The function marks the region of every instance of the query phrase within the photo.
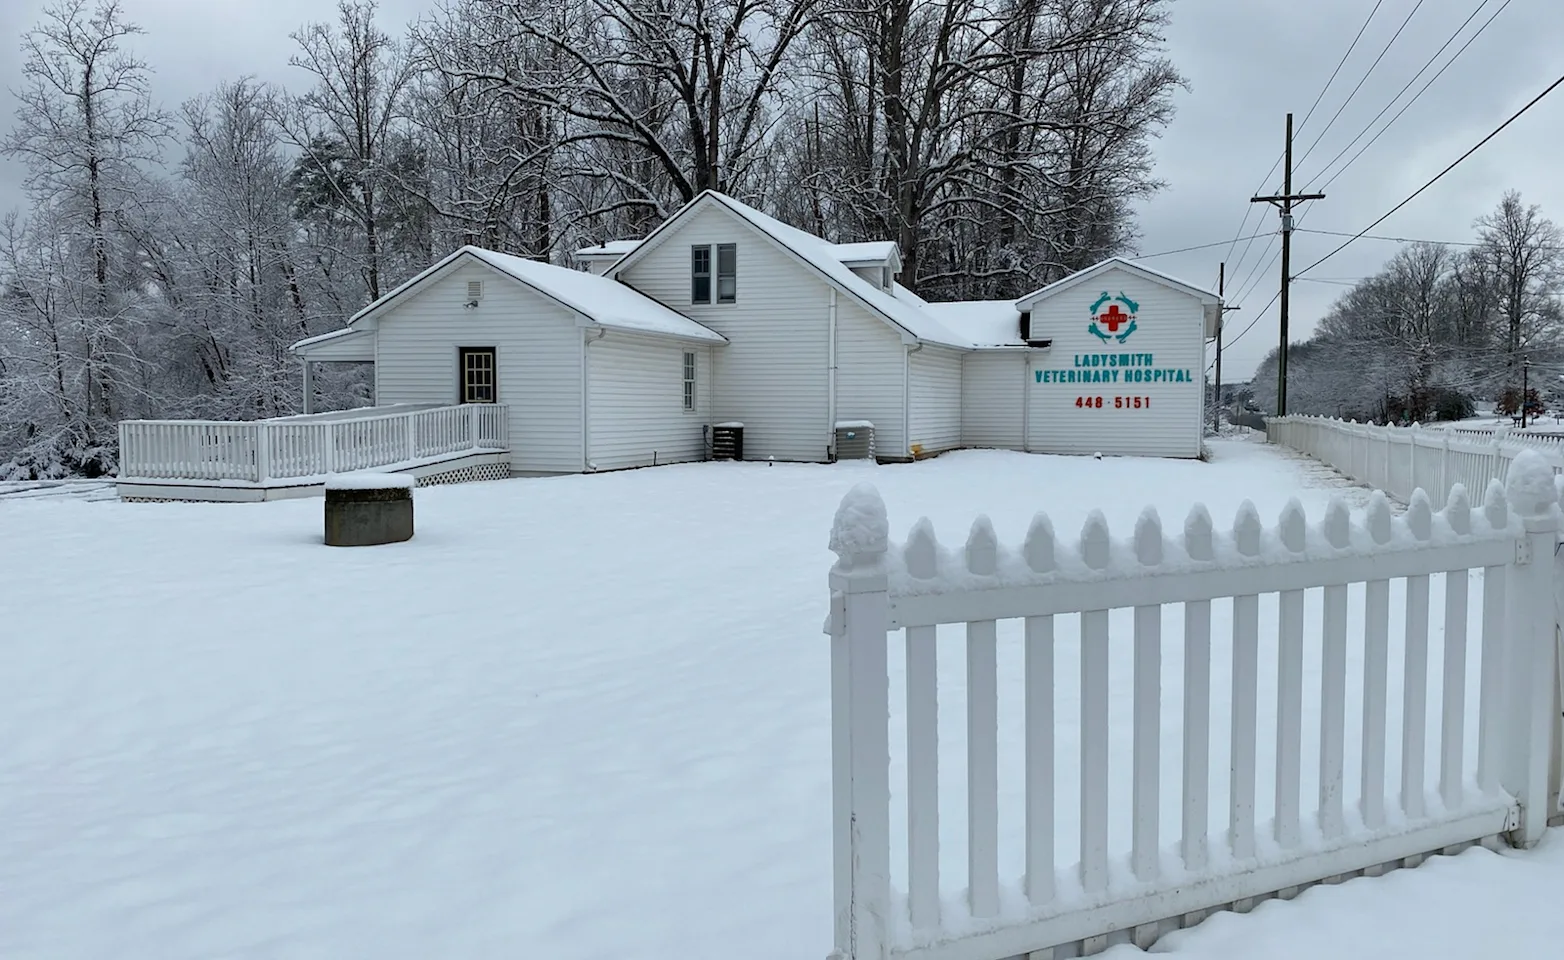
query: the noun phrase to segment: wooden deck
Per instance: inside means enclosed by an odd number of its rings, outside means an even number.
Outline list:
[[[248,502],[318,495],[330,475],[365,470],[404,473],[418,477],[420,484],[499,478],[509,475],[508,410],[501,404],[473,404],[453,406],[399,405],[243,422],[205,421],[125,421],[120,424],[120,474],[116,483],[121,500]]]

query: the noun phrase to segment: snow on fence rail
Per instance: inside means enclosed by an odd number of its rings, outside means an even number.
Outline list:
[[[1122,939],[1146,945],[1167,929],[1261,898],[1479,842],[1535,843],[1546,824],[1554,634],[1553,553],[1560,521],[1552,470],[1536,453],[1519,454],[1506,488],[1494,480],[1479,511],[1458,484],[1438,514],[1420,491],[1403,517],[1394,518],[1382,493],[1355,519],[1338,499],[1316,524],[1292,501],[1270,529],[1245,502],[1231,531],[1216,530],[1203,506],[1193,508],[1180,535],[1169,538],[1153,509],[1143,513],[1129,541],[1114,540],[1101,513],[1091,515],[1075,545],[1063,540],[1039,513],[1018,549],[1002,547],[986,517],[978,517],[963,548],[946,549],[921,519],[904,544],[890,544],[884,504],[871,486],[858,486],[842,501],[831,536],[831,592],[835,960],[991,960],[1095,953]],[[1016,618],[1024,624],[1019,711],[1001,711],[995,625]],[[1132,717],[1109,707],[1110,623],[1131,608]],[[905,782],[892,783],[890,658],[892,632],[905,634]],[[965,755],[954,758],[965,789],[941,792],[940,707],[965,695]],[[1182,712],[1171,742],[1163,745],[1162,723],[1180,715],[1162,692],[1169,646],[1182,646]],[[1211,655],[1213,602],[1232,614],[1230,690],[1212,682],[1227,665]],[[953,643],[965,648],[964,690],[940,683],[937,650]],[[1274,819],[1256,823],[1260,763],[1274,768]],[[1430,685],[1431,578],[1443,597],[1443,629]],[[941,830],[942,802],[951,796],[965,827],[961,858],[948,855],[959,830]],[[1021,781],[1019,806],[1001,831],[1000,775]],[[1318,668],[1318,717],[1305,717],[1305,652]],[[1079,806],[1078,852],[1055,847],[1071,803]],[[1390,631],[1392,580],[1405,595],[1404,641]],[[1000,763],[1001,716],[1022,746],[1016,761]],[[1276,593],[1276,632],[1261,638],[1260,600]],[[1400,713],[1389,696],[1393,649],[1400,650]],[[1344,796],[1353,759],[1362,765],[1356,805]],[[1079,614],[1078,638],[1055,632],[1056,617]],[[1110,765],[1128,761],[1130,777],[1110,794]],[[1175,776],[1163,777],[1161,754],[1180,742]],[[1230,729],[1212,737],[1213,707],[1230,711]],[[1348,646],[1362,663],[1361,683],[1348,687]],[[1317,757],[1303,749],[1306,718],[1319,735]],[[1079,756],[1077,790],[1056,758]],[[1079,655],[1079,687],[1055,669]],[[1128,861],[1110,855],[1110,838],[1128,836]],[[1361,694],[1361,722],[1349,729],[1347,704]],[[893,848],[904,844],[905,868],[893,883]],[[1274,708],[1274,744],[1256,736]],[[1349,587],[1362,615],[1348,634]],[[1469,683],[1469,632],[1480,660]],[[1180,824],[1175,845],[1164,844],[1164,824]],[[964,625],[964,636],[937,634],[943,625]],[[1317,762],[1317,798],[1304,794]],[[1229,763],[1211,764],[1213,739]],[[1401,761],[1387,773],[1387,743]],[[893,789],[907,812],[892,815]],[[1262,684],[1261,660],[1277,664]]]
[[[1355,423],[1332,418],[1305,416],[1286,416],[1267,420],[1267,440],[1313,457],[1351,478],[1369,484],[1406,503],[1416,488],[1424,490],[1437,500],[1443,499],[1457,482],[1480,496],[1492,480],[1504,480],[1510,464],[1522,450],[1532,449],[1544,454],[1556,470],[1564,470],[1564,436],[1511,432],[1504,428],[1476,431],[1438,427],[1397,427]]]
[[[470,404],[454,406],[404,409],[388,412],[367,409],[362,415],[330,417],[320,415],[249,422],[197,421],[125,421],[120,424],[120,479],[137,478],[246,481],[255,483],[317,476],[435,458],[465,451],[504,450],[508,445],[507,407],[496,404]]]

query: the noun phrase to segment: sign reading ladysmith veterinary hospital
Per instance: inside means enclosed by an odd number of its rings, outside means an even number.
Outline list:
[[[1138,329],[1137,315],[1140,306],[1121,291],[1116,297],[1104,291],[1091,307],[1091,322],[1086,330],[1112,352],[1074,353],[1072,369],[1034,370],[1035,383],[1080,384],[1137,384],[1194,383],[1192,372],[1188,367],[1157,366],[1155,354],[1110,350],[1115,346],[1126,343]]]

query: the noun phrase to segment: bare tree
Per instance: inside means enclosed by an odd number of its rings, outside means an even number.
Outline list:
[[[1564,278],[1564,250],[1559,229],[1541,213],[1537,205],[1525,206],[1518,191],[1507,191],[1495,210],[1476,221],[1482,246],[1478,249],[1492,276],[1503,335],[1501,341],[1505,359],[1505,387],[1518,389],[1520,381],[1519,369],[1524,348],[1534,343],[1539,345],[1558,337],[1557,312],[1549,309]]]
[[[136,198],[147,186],[141,165],[155,161],[158,148],[170,132],[168,116],[149,99],[147,64],[123,49],[123,41],[143,31],[123,19],[117,0],[102,0],[89,9],[87,0],[63,0],[44,9],[42,22],[23,37],[23,86],[19,92],[15,126],[0,144],[0,152],[20,158],[27,167],[26,187],[40,205],[50,205],[56,226],[79,240],[88,256],[91,293],[77,304],[85,313],[77,319],[88,332],[85,346],[81,429],[90,436],[117,411],[113,383],[122,374],[125,357],[115,323],[124,317],[110,277],[114,268],[116,224],[132,214]]]
[[[371,302],[381,294],[384,191],[403,95],[413,73],[403,44],[383,32],[375,23],[376,0],[339,0],[337,24],[313,23],[291,35],[301,50],[289,62],[309,73],[315,85],[278,116],[281,128],[304,156],[305,191],[314,190],[316,202],[339,204],[362,230],[361,268],[365,293]]]

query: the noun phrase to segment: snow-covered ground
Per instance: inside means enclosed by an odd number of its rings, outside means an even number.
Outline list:
[[[1046,457],[967,451],[904,467],[701,464],[592,476],[419,489],[414,541],[352,551],[321,546],[320,500],[235,505],[131,504],[0,498],[0,957],[63,960],[212,958],[653,957],[819,960],[830,950],[830,774],[825,540],[839,497],[869,478],[885,496],[897,537],[927,514],[944,540],[959,543],[976,512],[989,513],[1002,539],[1017,542],[1039,508],[1069,537],[1096,507],[1122,537],[1147,502],[1177,531],[1192,501],[1205,501],[1220,525],[1249,497],[1270,523],[1293,495],[1317,518],[1331,494],[1368,498],[1319,465],[1254,442],[1216,440],[1213,463]],[[1163,944],[1198,960],[1255,956],[1557,956],[1558,914],[1523,904],[1564,894],[1564,855],[1553,838],[1533,855],[1471,853],[1389,879],[1357,881],[1168,937]],[[1450,932],[1465,908],[1472,931],[1503,929],[1509,954]],[[1060,852],[1069,860],[1074,828],[1062,806]],[[945,836],[961,836],[958,803]],[[1115,674],[1116,717],[1127,701]],[[1430,948],[1404,949],[1414,931]],[[960,720],[959,698],[941,716]]]

